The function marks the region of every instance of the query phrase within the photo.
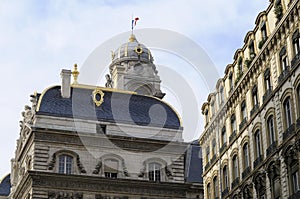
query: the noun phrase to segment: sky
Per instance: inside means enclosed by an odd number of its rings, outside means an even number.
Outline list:
[[[60,72],[63,68],[72,69],[75,62],[80,67],[87,58],[99,45],[117,35],[131,30],[131,15],[140,17],[136,29],[153,28],[171,30],[186,36],[195,42],[206,52],[216,67],[219,76],[223,76],[226,65],[233,62],[233,56],[236,50],[243,46],[244,37],[248,31],[253,29],[255,20],[258,13],[266,9],[269,4],[269,0],[253,0],[249,1],[241,0],[211,0],[207,1],[199,0],[154,0],[150,1],[124,0],[51,0],[46,1],[34,0],[2,0],[0,6],[0,64],[1,68],[0,85],[3,94],[0,100],[0,105],[3,113],[0,120],[1,135],[0,144],[0,178],[10,172],[10,161],[13,156],[20,130],[19,123],[25,105],[30,105],[29,96],[36,91],[41,92],[46,88],[60,83]],[[167,64],[171,65],[185,64],[173,59],[164,59],[164,53],[154,51],[153,55],[157,64]],[[207,98],[208,92],[206,89],[196,94],[201,104]],[[195,136],[199,136],[201,132],[201,127]]]

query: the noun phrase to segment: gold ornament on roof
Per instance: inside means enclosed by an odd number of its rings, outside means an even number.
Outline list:
[[[141,55],[143,52],[143,48],[141,46],[137,46],[135,49],[135,52],[139,55]]]
[[[77,69],[77,64],[74,64],[74,68],[72,72],[73,78],[74,79],[73,84],[78,84],[77,80],[80,73],[79,72]]]
[[[104,101],[104,95],[103,91],[99,88],[97,87],[93,92],[93,100],[96,105],[97,106],[99,107]]]

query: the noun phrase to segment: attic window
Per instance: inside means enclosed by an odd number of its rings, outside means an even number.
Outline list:
[[[106,134],[106,125],[98,124],[96,126],[96,130],[97,134]]]

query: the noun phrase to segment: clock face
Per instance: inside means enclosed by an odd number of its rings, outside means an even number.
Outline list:
[[[138,64],[134,66],[134,71],[138,73],[141,73],[143,70],[143,66],[140,64]]]

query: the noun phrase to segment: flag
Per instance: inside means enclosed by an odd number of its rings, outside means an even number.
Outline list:
[[[136,26],[137,22],[139,19],[138,17],[134,17],[136,18],[132,19],[132,31],[135,26]]]

